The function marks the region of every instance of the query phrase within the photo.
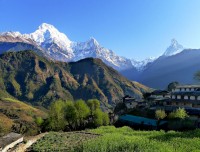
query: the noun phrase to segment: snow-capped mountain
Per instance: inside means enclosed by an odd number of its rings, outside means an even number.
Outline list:
[[[137,67],[135,68],[139,71],[142,71],[146,69],[148,65],[149,64],[153,62],[160,57],[163,57],[175,55],[181,52],[185,49],[182,45],[179,44],[177,40],[173,39],[172,38],[171,42],[170,46],[169,46],[163,54],[164,55],[162,55],[158,57],[152,57],[142,60],[139,61],[139,60],[132,59],[131,61],[134,67]]]
[[[13,42],[22,42],[31,44],[35,43],[36,44],[29,36],[25,35],[23,35],[19,32],[4,32],[0,34],[1,37],[0,38],[1,43],[2,41]]]
[[[171,45],[167,48],[163,55],[164,56],[171,56],[179,53],[183,51],[184,49],[184,47],[178,43],[178,41],[174,39],[171,40]]]
[[[0,42],[20,42],[27,43],[33,45],[37,50],[42,50],[43,54],[45,54],[52,59],[60,61],[68,62],[73,61],[77,61],[88,57],[99,58],[105,62],[108,65],[118,70],[119,71],[123,71],[129,69],[136,69],[140,72],[144,71],[150,64],[155,62],[158,58],[153,57],[140,61],[132,59],[127,59],[127,58],[116,55],[113,51],[101,46],[95,38],[91,38],[84,42],[76,42],[72,41],[63,33],[62,33],[52,25],[46,23],[42,23],[35,32],[28,34],[22,34],[19,32],[8,32],[0,34]],[[171,56],[181,52],[185,48],[174,39],[172,39],[171,44],[164,53],[161,57]],[[25,45],[19,47],[15,46],[8,50],[19,50],[23,48],[26,49],[30,46],[23,47]],[[8,44],[6,44],[6,48],[8,48]]]
[[[75,61],[88,57],[99,58],[105,62],[107,64],[118,70],[121,70],[133,67],[130,60],[123,57],[121,57],[115,54],[113,51],[103,47],[98,43],[96,39],[92,38],[91,37],[88,41],[79,43],[74,43],[72,48],[74,51],[74,56],[73,60]]]
[[[131,61],[133,66],[139,71],[143,71],[149,63],[155,62],[154,61],[158,58],[156,57],[151,57],[147,58],[143,60],[138,60],[132,59]]]
[[[60,32],[52,25],[45,23],[44,23],[40,25],[38,29],[34,32],[30,34],[30,37],[38,43],[40,44],[45,43],[53,43],[51,42],[58,44],[59,46],[60,47],[64,49],[71,46],[69,45],[72,43],[69,39],[65,34]]]
[[[118,70],[122,70],[130,68],[134,67],[133,66],[130,60],[126,58],[116,55],[113,51],[103,47],[98,43],[96,39],[92,38],[85,42],[74,42],[69,39],[65,34],[60,32],[52,25],[46,23],[42,23],[35,32],[28,34],[22,34],[18,32],[9,32],[0,34],[1,36],[6,35],[7,35],[11,38],[8,39],[14,38],[12,39],[20,39],[20,41],[27,43],[31,40],[33,42],[37,45],[41,47],[44,52],[53,59],[55,60],[68,62],[71,61],[76,61],[85,58],[89,57],[98,58],[102,59],[105,63],[114,68]],[[18,42],[19,40],[15,41]]]

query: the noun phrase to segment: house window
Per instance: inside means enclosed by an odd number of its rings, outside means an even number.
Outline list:
[[[175,91],[180,91],[180,89],[175,89]]]
[[[181,95],[179,95],[178,94],[177,99],[181,99]]]
[[[188,96],[184,96],[184,99],[188,99]]]
[[[175,95],[172,95],[172,99],[175,99],[176,98]]]
[[[186,91],[190,91],[189,87],[188,89],[187,87]]]
[[[197,100],[200,100],[200,96],[199,97],[198,95]]]
[[[190,96],[190,100],[195,100],[195,96]]]
[[[191,87],[191,91],[194,91],[196,89],[192,88]]]

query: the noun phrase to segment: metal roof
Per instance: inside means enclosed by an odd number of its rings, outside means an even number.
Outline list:
[[[123,120],[127,121],[131,123],[142,124],[152,126],[157,126],[157,120],[153,119],[149,119],[149,118],[142,117],[131,115],[122,115],[124,116],[120,116],[119,120]],[[159,125],[161,125],[167,123],[167,121],[161,121]]]
[[[175,87],[177,88],[200,88],[200,85],[179,85],[177,86]]]

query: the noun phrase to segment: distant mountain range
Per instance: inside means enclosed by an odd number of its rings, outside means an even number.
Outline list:
[[[138,61],[133,59],[130,59],[116,55],[113,51],[101,46],[94,37],[85,42],[74,42],[70,40],[66,35],[60,32],[52,25],[42,23],[35,32],[28,34],[22,34],[18,32],[6,32],[0,34],[0,53],[10,51],[33,50],[38,54],[44,56],[50,60],[54,60],[68,62],[77,61],[88,57],[97,58],[101,59],[103,62],[117,70],[123,75],[127,77],[128,79],[138,81],[148,86],[155,88],[165,88],[167,84],[173,81],[178,81],[181,83],[196,83],[193,77],[194,73],[198,70],[198,60],[196,60],[199,50],[186,49],[181,45],[174,39],[172,39],[171,44],[162,55],[156,58],[149,58],[142,61]],[[192,73],[185,73],[188,67]],[[188,57],[185,55],[189,55]]]
[[[6,42],[10,42],[15,43],[17,42],[29,44],[33,45],[35,50],[39,49],[46,53],[44,54],[52,59],[59,61],[63,61],[67,62],[72,61],[77,61],[88,57],[99,58],[105,62],[108,65],[118,70],[129,69],[127,68],[132,68],[133,66],[130,59],[127,59],[123,57],[118,56],[111,50],[105,48],[100,45],[94,38],[90,38],[88,41],[84,42],[73,42],[64,34],[58,31],[53,25],[48,25],[50,24],[43,23],[36,31],[30,34],[21,34],[18,32],[9,32],[1,33],[0,36],[0,41],[1,43]],[[1,45],[0,45],[0,50],[1,52],[10,50],[21,50],[23,49],[20,45],[20,49],[19,48],[18,46],[11,46],[10,49],[1,49],[6,47]],[[26,49],[27,48],[25,45],[24,49]],[[8,46],[8,44],[5,45]]]
[[[200,70],[200,49],[186,49],[175,40],[173,39],[170,46],[167,49],[161,56],[151,62],[148,62],[144,68],[143,66],[143,70],[139,71],[136,72],[135,69],[128,69],[121,72],[122,74],[131,80],[135,80],[141,83],[151,87],[154,88],[166,89],[169,83],[176,81],[182,84],[190,84],[199,83],[194,77],[195,73]]]

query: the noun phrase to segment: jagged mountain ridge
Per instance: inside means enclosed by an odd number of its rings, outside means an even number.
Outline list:
[[[22,42],[26,43],[31,44],[35,46],[41,50],[49,57],[55,60],[68,62],[73,61],[77,61],[88,57],[99,58],[105,63],[119,71],[131,69],[136,69],[134,70],[142,71],[146,69],[150,63],[154,62],[157,58],[153,57],[145,59],[146,60],[138,61],[133,59],[129,59],[116,55],[113,51],[101,46],[94,37],[85,42],[74,42],[69,39],[65,34],[60,32],[52,25],[46,23],[42,23],[35,32],[28,34],[22,34],[18,32],[7,32],[0,34],[0,42],[12,41],[12,43],[17,42]],[[169,56],[174,55],[181,52],[185,48],[174,39],[172,39],[171,44],[162,56]],[[9,35],[10,39],[1,38]],[[14,47],[10,50],[17,50],[19,49]],[[26,49],[21,49],[24,50]]]
[[[34,41],[33,45],[37,45],[38,46],[49,56],[53,59],[60,61],[70,62],[71,61],[77,61],[88,57],[99,58],[105,62],[107,64],[118,70],[126,69],[128,68],[132,68],[133,66],[130,60],[126,58],[122,57],[116,55],[113,51],[103,47],[93,38],[90,38],[88,41],[84,42],[74,42],[70,40],[69,39],[66,35],[58,31],[53,25],[48,25],[50,24],[42,23],[36,31],[30,34],[21,34],[18,32],[10,32],[2,33],[0,37],[3,36],[8,35],[14,37],[11,39],[16,39],[17,42],[21,42],[22,39],[24,43],[25,43],[30,40]],[[1,42],[6,42],[6,40],[2,40]]]

